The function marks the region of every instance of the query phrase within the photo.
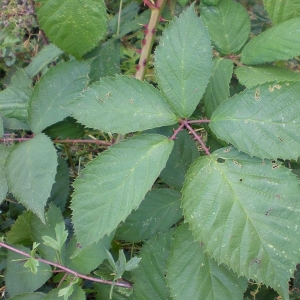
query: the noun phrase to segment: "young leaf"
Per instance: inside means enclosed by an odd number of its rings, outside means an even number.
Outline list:
[[[183,224],[176,230],[167,265],[167,282],[171,292],[172,299],[176,300],[189,299],[200,299],[213,300],[217,299],[228,300],[238,300],[243,299],[243,295],[247,285],[247,281],[245,277],[239,277],[224,265],[218,265],[217,262],[206,253],[204,253],[200,243],[194,241],[191,231],[188,230],[188,224]]]
[[[28,141],[18,144],[10,153],[7,159],[6,166],[6,174],[9,191],[12,192],[19,202],[32,211],[45,223],[44,212],[44,207],[49,197],[56,173],[57,161],[57,157],[56,152],[50,139],[43,134],[37,134],[35,137]]]
[[[294,250],[300,248],[300,234],[298,229],[300,225],[299,214],[300,210],[299,197],[299,182],[289,169],[285,168],[279,162],[252,158],[232,147],[216,150],[212,155],[199,158],[192,166],[188,172],[183,190],[182,204],[185,217],[191,228],[195,239],[203,243],[203,248],[219,262],[226,264],[240,276],[245,276],[275,289],[284,299],[288,299],[288,282],[299,259],[299,252]],[[214,182],[213,186],[209,183]]]
[[[278,24],[293,18],[300,17],[300,2],[297,0],[283,0],[279,1],[275,0],[263,0],[264,6],[264,7],[267,11],[269,16],[272,21],[273,24]]]
[[[169,189],[159,189],[155,190],[152,190],[147,194],[145,198],[141,203],[138,209],[130,214],[123,223],[118,226],[116,234],[116,238],[122,240],[133,242],[139,242],[150,238],[158,232],[167,230],[182,217],[182,211],[180,207],[180,203],[181,193],[177,191]]]
[[[217,57],[213,59],[213,69],[212,74],[204,95],[204,104],[206,116],[210,118],[215,109],[219,106],[221,102],[225,101],[229,96],[229,84],[232,77],[233,66],[233,62],[230,60]]]
[[[280,60],[289,59],[300,54],[299,39],[300,41],[300,33],[299,29],[300,25],[300,17],[291,19],[280,24],[272,27],[268,29],[252,39],[249,43],[246,44],[241,53],[241,61],[245,64],[252,65]]]
[[[204,24],[207,28],[213,45],[215,46],[216,50],[225,55],[232,53],[238,53],[248,39],[250,31],[250,21],[249,16],[245,8],[239,3],[232,0],[222,0],[215,6],[208,5],[210,6],[201,5],[201,15]]]
[[[86,246],[101,239],[105,234],[109,234],[122,221],[129,215],[132,210],[137,208],[147,192],[165,165],[173,146],[173,141],[159,135],[147,135],[145,134],[136,136],[115,145],[108,150],[103,152],[95,159],[86,166],[74,183],[74,192],[71,207],[73,211],[73,222],[78,240],[81,245]]]
[[[94,83],[88,89],[82,96],[69,106],[71,112],[76,119],[81,123],[91,128],[99,129],[106,132],[123,133],[123,134],[135,131],[140,131],[151,128],[174,124],[177,122],[177,118],[174,114],[169,106],[157,89],[145,81],[143,82],[134,78],[123,76],[118,76],[115,78],[101,78],[100,82]]]
[[[209,125],[213,132],[220,138],[232,144],[240,150],[250,155],[265,158],[270,158],[297,159],[300,154],[300,135],[299,131],[300,115],[300,103],[297,98],[300,92],[300,81],[295,83],[273,84],[270,85],[266,84],[247,90],[231,98],[227,101],[222,103],[213,114]]]
[[[36,11],[38,18],[39,24],[51,41],[66,52],[71,54],[77,58],[81,58],[83,54],[96,46],[100,39],[104,37],[107,31],[107,19],[106,8],[103,0],[83,0],[79,1],[67,0],[39,0],[35,2],[36,6]]]
[[[13,148],[8,146],[2,145],[0,145],[0,203],[4,200],[7,194],[8,190],[8,188],[5,173],[5,163],[7,158],[9,154],[12,149]]]
[[[186,130],[179,132],[175,140],[173,149],[168,160],[165,168],[161,171],[160,177],[164,182],[178,190],[181,190],[186,172],[195,159],[199,156],[199,153],[196,145],[187,132]]]
[[[24,265],[25,268],[29,268],[33,274],[37,274],[38,269],[39,265],[39,261],[35,259],[32,257],[28,259],[27,259],[26,263]]]
[[[300,74],[299,74],[288,69],[275,66],[243,66],[235,68],[235,73],[239,80],[239,82],[249,88],[266,83],[270,82],[295,81],[300,81]]]
[[[52,289],[45,297],[43,300],[58,300],[67,299],[65,298],[58,298],[65,295],[68,296],[67,300],[86,300],[86,298],[84,290],[77,284],[72,284],[72,294],[71,292],[69,296],[67,293],[67,290],[70,285],[68,284],[70,283],[64,283],[58,288]]]
[[[37,270],[37,274],[33,274],[30,269],[24,267],[24,265],[28,259],[20,254],[10,251],[9,250],[7,260],[7,271],[5,277],[6,289],[9,295],[13,296],[24,293],[34,291],[44,284],[52,275],[51,269],[49,265],[45,264],[40,264]],[[22,246],[18,246],[18,249],[23,251],[29,254],[30,251],[26,248]]]
[[[10,118],[15,118],[22,121],[27,121],[27,109],[29,98],[31,94],[32,90],[31,86],[32,82],[25,74],[24,70],[19,70],[11,77],[11,82],[8,88],[0,92],[0,111],[1,115]]]
[[[50,125],[62,120],[69,115],[68,111],[63,108],[65,106],[77,97],[84,89],[88,81],[87,75],[89,71],[89,66],[87,62],[79,62],[74,60],[64,63],[62,63],[48,71],[35,86],[29,104],[29,124],[32,131],[37,132],[41,131]]]
[[[179,16],[179,18],[175,17],[170,26],[164,30],[159,45],[156,49],[155,54],[155,71],[157,78],[158,84],[161,90],[166,97],[169,104],[179,118],[187,118],[193,113],[201,98],[204,92],[211,73],[212,61],[212,52],[210,43],[210,39],[201,19],[196,15],[193,4],[188,9]]]
[[[44,69],[47,65],[53,61],[60,55],[64,52],[53,44],[51,44],[43,47],[40,52],[39,51],[35,57],[34,57],[30,63],[24,70],[26,74],[29,78],[31,78]]]
[[[166,269],[166,265],[170,250],[172,242],[173,230],[169,230],[168,232],[164,233],[160,233],[156,236],[146,242],[143,246],[140,252],[139,257],[141,260],[137,269],[133,270],[132,273],[134,285],[134,294],[137,299],[152,300],[170,299],[169,290],[167,286],[165,277]]]

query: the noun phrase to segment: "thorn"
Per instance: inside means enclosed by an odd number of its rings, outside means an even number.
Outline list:
[[[140,69],[140,65],[136,65],[135,68],[137,71]]]
[[[167,22],[168,20],[163,18],[163,17],[160,16],[159,21],[160,22]]]
[[[143,0],[144,4],[145,5],[146,5],[151,9],[157,9],[155,2],[152,0]]]
[[[146,42],[146,40],[144,38],[142,41],[142,46],[145,46]]]
[[[144,59],[143,62],[143,66],[146,66],[147,63],[147,59]]]

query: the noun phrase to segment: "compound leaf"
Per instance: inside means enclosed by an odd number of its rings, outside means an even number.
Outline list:
[[[216,261],[207,254],[203,252],[202,246],[199,242],[195,242],[191,232],[188,229],[188,224],[183,224],[176,230],[167,266],[167,282],[171,292],[172,299],[176,300],[189,299],[194,299],[213,300],[217,299],[230,300],[238,300],[242,299],[245,290],[247,286],[247,280],[243,277],[238,278],[238,276],[222,264],[218,265]]]
[[[229,96],[229,84],[232,76],[233,66],[233,62],[230,60],[217,57],[213,59],[213,67],[212,74],[204,95],[204,101],[206,116],[210,118],[215,109],[219,106],[221,102],[225,101]]]
[[[49,138],[40,133],[30,140],[18,144],[10,153],[7,159],[6,166],[6,174],[9,191],[12,192],[19,202],[23,204],[26,208],[32,210],[44,223],[44,207],[50,195],[52,186],[54,184],[57,164],[57,156],[53,145]]]
[[[215,6],[211,5],[207,6],[201,5],[201,15],[203,22],[207,28],[213,44],[215,46],[216,50],[225,55],[232,53],[238,53],[248,39],[250,31],[250,22],[248,13],[241,4],[232,0],[222,0]]]
[[[72,114],[79,122],[91,128],[99,129],[106,132],[123,133],[123,134],[135,131],[140,131],[151,128],[174,124],[177,122],[177,118],[174,114],[169,106],[158,90],[145,81],[143,82],[137,79],[124,76],[118,76],[115,78],[102,78],[99,82],[93,83],[83,95],[68,107]]]
[[[124,222],[118,228],[116,234],[117,239],[133,242],[137,242],[151,238],[152,236],[161,231],[165,231],[178,221],[182,215],[182,211],[180,207],[180,203],[181,193],[177,191],[169,189],[156,189],[158,190],[153,190],[148,193],[137,210],[132,212]]]
[[[269,82],[292,81],[300,81],[300,74],[299,74],[288,69],[275,66],[244,66],[235,68],[235,73],[239,80],[239,82],[249,88]]]
[[[38,0],[36,3],[36,11],[40,25],[52,42],[67,53],[71,54],[77,58],[81,58],[83,54],[95,47],[100,39],[104,37],[107,31],[107,17],[106,8],[103,0]]]
[[[264,6],[273,24],[278,24],[290,19],[298,17],[300,17],[300,2],[297,0],[283,0],[279,1],[275,0],[263,0]]]
[[[29,125],[33,132],[38,132],[55,123],[62,120],[69,115],[68,111],[64,109],[66,105],[77,97],[84,89],[88,81],[87,75],[89,71],[89,66],[87,62],[79,62],[75,60],[64,63],[62,63],[56,67],[50,69],[35,86],[30,100],[29,109]]]
[[[106,234],[110,234],[117,226],[122,221],[129,215],[132,210],[137,208],[161,171],[164,167],[169,156],[174,142],[161,135],[148,134],[136,136],[130,139],[121,142],[113,146],[108,150],[103,152],[86,166],[74,183],[74,192],[71,207],[73,211],[73,221],[77,238],[81,245],[86,246],[101,239]]]
[[[298,97],[300,90],[300,82],[292,82],[294,83],[274,84],[270,85],[266,84],[247,90],[229,99],[221,104],[213,114],[209,125],[213,132],[220,138],[230,143],[242,151],[250,155],[265,158],[270,158],[297,159],[300,154],[300,134],[299,130],[300,118],[300,104]]]
[[[299,183],[295,175],[289,170],[276,161],[262,160],[258,158],[252,158],[232,147],[216,150],[212,155],[199,158],[192,166],[188,172],[183,189],[182,205],[185,217],[191,228],[195,239],[202,243],[205,250],[220,263],[226,264],[240,276],[245,276],[249,279],[253,279],[275,289],[284,299],[288,299],[288,282],[299,259],[300,235],[298,228],[300,224],[299,217],[300,208],[299,199]]]
[[[300,33],[299,29],[300,25],[300,17],[291,19],[266,30],[257,36],[253,38],[250,42],[246,44],[241,53],[241,60],[243,64],[253,65],[280,60],[290,59],[300,54]]]
[[[155,52],[155,71],[157,78],[158,84],[163,93],[167,98],[168,102],[178,117],[185,118],[189,117],[194,111],[204,92],[211,73],[212,63],[212,51],[210,43],[210,39],[201,19],[196,15],[193,4],[188,9],[179,16],[179,18],[176,17],[169,27],[163,31],[160,43]]]

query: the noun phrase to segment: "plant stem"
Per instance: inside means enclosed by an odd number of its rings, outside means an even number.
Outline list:
[[[107,284],[119,286],[127,288],[132,288],[131,284],[127,282],[115,282],[111,281],[84,275],[77,272],[61,265],[41,258],[34,258],[37,260],[42,263],[48,264],[65,271],[66,272],[74,275],[77,277],[91,281],[96,282]],[[26,257],[31,258],[31,255],[27,253],[8,245],[2,242],[0,242],[0,247],[2,247]]]

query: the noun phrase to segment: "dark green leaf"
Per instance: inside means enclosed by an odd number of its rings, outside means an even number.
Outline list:
[[[98,82],[92,84],[82,96],[69,106],[70,111],[79,122],[91,128],[99,129],[106,132],[123,133],[123,134],[135,131],[141,131],[147,129],[161,126],[174,124],[177,122],[177,118],[174,114],[169,106],[157,89],[145,81],[141,81],[137,79],[125,76],[118,76],[115,78],[103,78]]]
[[[300,233],[298,229],[300,225],[299,214],[300,210],[299,195],[299,182],[289,169],[282,166],[279,162],[252,158],[232,147],[226,147],[218,150],[209,156],[199,158],[192,166],[188,172],[183,190],[182,204],[186,220],[189,224],[196,240],[203,243],[203,248],[220,263],[226,264],[240,276],[244,276],[271,287],[277,291],[284,299],[288,299],[288,282],[299,259],[300,239]]]
[[[196,15],[193,4],[186,11],[181,14],[179,18],[175,17],[170,26],[164,30],[160,43],[155,52],[155,71],[158,83],[160,88],[166,97],[169,104],[177,115],[182,118],[187,118],[193,113],[204,92],[211,73],[212,61],[212,52],[210,43],[210,39],[201,19]]]
[[[8,188],[5,173],[5,163],[8,156],[12,148],[12,147],[7,146],[3,145],[0,145],[0,203],[4,200],[8,191]]]
[[[10,251],[9,250],[7,260],[7,271],[5,277],[6,289],[9,295],[12,296],[25,293],[34,291],[43,285],[52,275],[51,269],[49,265],[40,262],[40,266],[38,267],[37,274],[33,274],[30,269],[23,267],[27,260],[26,257],[14,252]],[[18,246],[18,249],[25,252],[29,254],[30,252],[28,249],[22,246]]]
[[[266,84],[247,90],[229,99],[221,104],[213,114],[209,125],[213,132],[220,138],[232,144],[240,150],[252,156],[257,156],[263,158],[271,158],[296,159],[300,154],[300,133],[299,129],[300,117],[300,103],[298,96],[300,93],[300,81],[295,83],[273,84],[270,85]]]
[[[97,293],[96,295],[96,299],[99,300],[109,299],[109,297],[111,286],[109,285],[97,283],[94,283],[93,285]],[[123,291],[123,295],[122,293],[122,288],[116,287],[114,287],[112,298],[111,300],[125,300],[129,299]],[[121,289],[121,293],[120,291]]]
[[[52,186],[54,182],[56,172],[57,160],[56,152],[49,138],[42,134],[38,134],[29,141],[23,142],[14,147],[7,158],[6,169],[6,174],[9,191],[13,193],[17,200],[27,208],[31,210],[44,222],[44,207],[50,195]]]
[[[167,282],[174,300],[190,299],[213,300],[217,299],[228,300],[238,300],[243,299],[243,294],[247,286],[247,279],[243,277],[239,277],[224,265],[220,265],[206,253],[204,253],[200,243],[194,241],[191,231],[189,231],[187,223],[179,227],[175,233],[175,235],[167,265]]]
[[[38,0],[35,2],[36,6],[36,11],[40,25],[52,42],[62,49],[66,52],[71,54],[77,58],[81,58],[83,54],[95,47],[99,41],[101,39],[105,36],[107,29],[107,19],[106,8],[103,0],[80,0],[76,1],[72,0]]]
[[[129,215],[132,210],[137,208],[161,171],[164,167],[172,149],[174,142],[160,135],[145,135],[136,136],[112,146],[109,150],[102,152],[98,157],[88,164],[75,181],[74,186],[74,192],[71,207],[73,211],[73,221],[78,241],[84,246],[89,245],[101,239],[104,235],[112,232],[115,227]]]
[[[39,132],[51,125],[63,120],[63,119],[69,115],[68,111],[63,108],[76,98],[85,88],[88,81],[87,75],[89,71],[89,66],[87,62],[79,62],[74,60],[64,63],[62,63],[55,67],[50,69],[35,86],[30,100],[29,109],[29,125],[33,132]]]
[[[300,25],[300,18],[294,18],[268,29],[262,33],[252,39],[243,49],[241,53],[241,59],[242,63],[250,65],[254,65],[279,60],[289,59],[300,54],[300,33],[299,29]]]
[[[122,224],[118,228],[116,234],[116,238],[122,240],[133,242],[137,242],[151,238],[152,236],[161,231],[165,231],[178,221],[182,215],[182,211],[180,208],[180,202],[181,194],[175,190],[165,189],[160,189],[156,190],[153,190],[148,193],[137,210],[132,212]]]
[[[30,293],[26,293],[9,298],[8,300],[44,300],[45,296],[46,296],[46,294],[38,292],[36,293],[32,292]]]
[[[232,53],[238,53],[248,39],[250,31],[250,21],[249,16],[247,12],[243,6],[239,3],[233,0],[222,0],[215,6],[201,6],[201,15],[203,22],[207,28],[213,45],[215,46],[216,50],[225,55]]]

